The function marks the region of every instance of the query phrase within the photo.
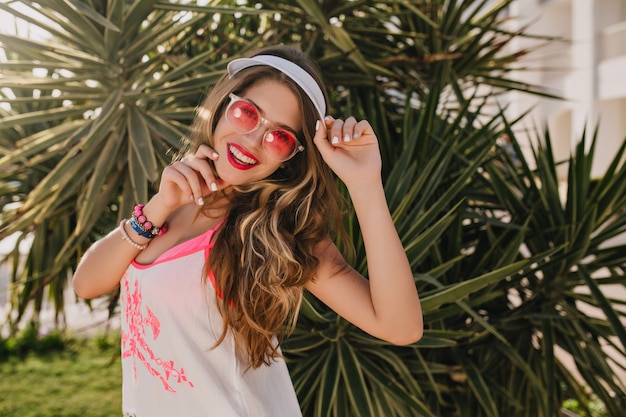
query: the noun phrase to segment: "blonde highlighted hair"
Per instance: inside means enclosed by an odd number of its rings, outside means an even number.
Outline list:
[[[311,101],[295,82],[276,69],[266,66],[254,66],[242,70],[231,77],[225,75],[220,79],[199,108],[187,149],[193,153],[203,143],[213,144],[212,133],[226,106],[230,93],[242,94],[253,85],[263,80],[275,80],[285,84],[299,97],[303,129],[297,136],[305,148],[266,179],[245,185],[232,186],[227,195],[228,203],[227,217],[217,233],[206,268],[213,272],[219,293],[218,304],[223,320],[223,331],[216,345],[222,342],[229,332],[233,333],[238,352],[248,361],[249,367],[258,367],[280,356],[279,343],[295,326],[303,294],[303,285],[313,278],[319,262],[314,255],[314,247],[327,237],[340,237],[343,247],[350,247],[342,225],[340,205],[342,201],[333,173],[323,160],[314,143],[315,125],[320,116]],[[295,63],[307,71],[324,91],[320,76],[314,65],[305,54],[291,47],[275,46],[259,50],[254,55],[276,55]],[[207,207],[225,194],[217,192],[204,199]]]

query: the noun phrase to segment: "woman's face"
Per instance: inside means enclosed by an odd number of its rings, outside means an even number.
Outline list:
[[[216,126],[213,137],[213,147],[219,153],[219,158],[215,163],[217,175],[228,184],[237,185],[246,184],[266,178],[276,171],[284,162],[274,158],[263,148],[263,140],[274,140],[268,132],[274,129],[278,129],[294,135],[302,130],[302,119],[299,101],[296,95],[285,85],[275,80],[262,80],[250,87],[238,96],[253,104],[258,110],[260,115],[266,122],[260,123],[257,128],[247,133],[241,133],[241,126],[236,126],[226,118],[226,112],[222,115]],[[242,117],[250,116],[243,113]]]

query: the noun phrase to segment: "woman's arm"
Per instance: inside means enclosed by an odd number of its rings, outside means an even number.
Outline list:
[[[73,283],[76,294],[82,298],[91,299],[107,293],[113,290],[118,286],[122,276],[130,264],[142,250],[123,239],[125,232],[129,239],[139,245],[148,245],[152,240],[138,235],[126,221],[106,236],[93,244],[82,257],[73,277]],[[143,212],[149,220],[155,224],[163,224],[169,213],[161,207],[154,197],[144,208]],[[123,233],[119,228],[124,228]]]
[[[206,159],[217,159],[215,152],[207,146],[201,146],[194,157],[182,160],[165,168],[162,175],[159,191],[143,208],[144,215],[155,225],[162,225],[175,212],[183,206],[189,204],[192,200],[196,201],[224,184],[215,180],[209,164]],[[73,279],[74,289],[79,297],[89,299],[108,293],[117,287],[124,273],[132,261],[137,257],[141,250],[131,243],[124,241],[122,231],[118,227],[106,236],[93,244],[82,258],[75,272]],[[124,223],[119,227],[123,227],[129,239],[139,245],[150,245],[159,240],[172,238],[166,234],[150,240],[138,235],[130,225]]]
[[[376,138],[369,124],[364,121],[357,123],[352,117],[344,122],[340,120],[327,120],[328,131],[316,134],[316,143],[325,160],[347,186],[361,229],[366,251],[369,281],[349,266],[337,249],[329,240],[318,247],[318,256],[320,263],[315,279],[306,285],[308,290],[343,317],[370,334],[395,344],[407,344],[415,342],[422,337],[423,325],[421,306],[410,266],[392,220],[385,197],[380,174],[380,155]],[[340,138],[338,143],[333,143],[333,138]]]

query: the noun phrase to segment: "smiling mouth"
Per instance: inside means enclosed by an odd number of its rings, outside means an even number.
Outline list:
[[[236,162],[242,165],[248,166],[252,166],[257,164],[257,161],[254,159],[245,155],[245,154],[235,147],[231,145],[231,146],[227,147],[230,154]]]

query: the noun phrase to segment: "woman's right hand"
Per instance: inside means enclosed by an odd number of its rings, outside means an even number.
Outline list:
[[[216,160],[220,157],[212,148],[207,145],[201,145],[193,156],[188,156],[166,167],[162,174],[159,190],[155,196],[162,205],[172,210],[174,210],[192,201],[199,205],[203,205],[203,198],[212,192],[216,191],[223,188],[227,185],[224,181],[216,177],[211,167],[210,160]]]
[[[202,145],[194,155],[172,164],[165,168],[162,174],[159,192],[143,206],[143,214],[154,224],[162,226],[177,209],[193,201],[199,204],[204,196],[227,185],[213,174],[209,160],[216,160],[219,156],[208,146]],[[123,223],[119,226],[125,229],[123,234],[117,228],[106,236],[94,243],[84,255],[75,272],[73,280],[75,292],[82,298],[90,299],[108,293],[118,286],[121,278],[131,262],[140,253],[140,247],[122,242],[124,234],[130,235],[130,239],[139,245],[146,245],[163,238],[167,239],[167,234],[150,239],[141,236],[134,232],[132,228]]]

